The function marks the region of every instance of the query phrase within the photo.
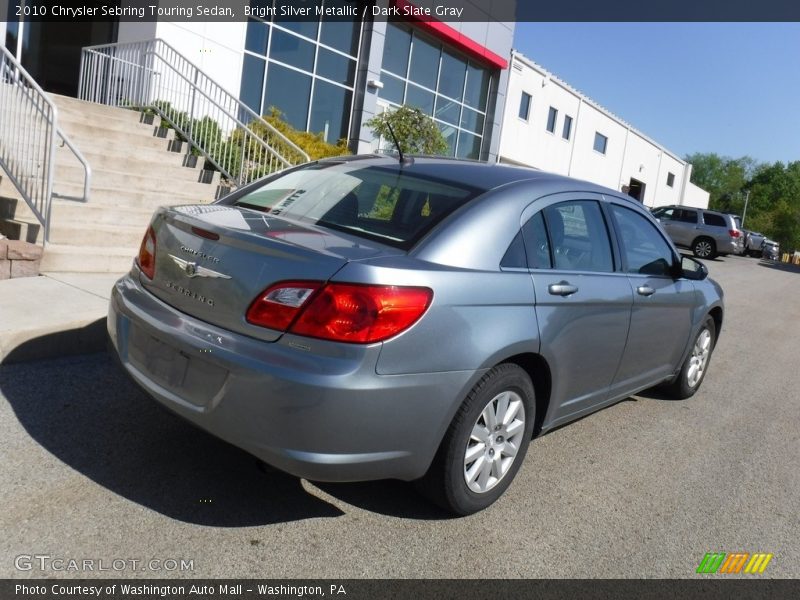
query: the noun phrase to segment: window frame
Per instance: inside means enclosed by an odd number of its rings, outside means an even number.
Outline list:
[[[614,235],[619,249],[619,271],[627,276],[633,276],[645,278],[661,278],[674,280],[676,265],[680,265],[680,257],[670,239],[666,236],[653,217],[637,210],[634,206],[623,201],[615,201],[615,199],[609,199],[604,207],[606,211],[608,220],[613,224]],[[652,274],[633,272],[629,270],[628,258],[625,249],[625,240],[622,234],[622,228],[613,209],[615,206],[641,216],[645,222],[650,224],[655,233],[668,247],[672,256],[672,263],[670,272],[663,274]]]
[[[606,157],[607,153],[607,149],[609,138],[605,135],[596,130],[595,137],[593,143],[593,151]],[[597,143],[599,138],[603,139],[602,151],[597,149]]]
[[[518,118],[526,123],[529,122],[532,104],[533,99],[531,94],[523,90],[521,94],[520,104],[518,112]],[[523,101],[527,96],[527,103],[525,111],[525,117],[522,116],[522,105]]]
[[[571,141],[573,122],[574,122],[573,118],[569,115],[565,114],[562,129],[562,139],[566,141]]]
[[[558,109],[552,106],[549,107],[547,122],[546,123],[546,131],[551,134],[555,135],[555,131],[557,127],[558,113]]]
[[[667,175],[666,185],[671,188],[674,188],[675,176],[675,174],[671,172],[668,172]]]

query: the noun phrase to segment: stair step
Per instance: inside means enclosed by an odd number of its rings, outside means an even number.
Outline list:
[[[161,150],[153,152],[144,152],[137,154],[131,154],[123,150],[113,153],[91,147],[83,148],[79,146],[79,149],[93,169],[126,170],[146,171],[151,168],[162,167],[179,167],[184,166],[185,169],[199,169],[204,163],[204,159],[181,153]],[[59,148],[56,157],[56,164],[80,165],[68,148]]]
[[[121,206],[139,208],[151,208],[162,205],[193,204],[201,204],[213,201],[216,191],[214,187],[204,184],[187,184],[180,182],[175,182],[175,189],[155,190],[144,190],[133,188],[101,186],[92,185],[90,204],[101,206]],[[81,197],[83,193],[83,184],[61,182],[54,186],[53,190],[59,197],[75,199]],[[187,186],[198,186],[198,192]]]
[[[124,272],[129,270],[138,251],[138,243],[135,248],[100,246],[80,246],[50,243],[46,245],[40,268],[44,272]]]
[[[11,218],[0,218],[0,234],[4,235],[8,238],[14,240],[22,240],[31,243],[40,243],[42,228],[40,223],[33,219]]]
[[[129,224],[102,224],[94,223],[90,225],[66,221],[52,224],[49,237],[50,243],[69,245],[108,247],[138,248],[144,234],[150,221],[150,217],[142,218],[141,223]]]
[[[48,95],[60,111],[81,112],[87,114],[92,114],[101,117],[123,119],[138,123],[140,111],[133,109],[109,106],[85,101],[72,97],[49,93]]]
[[[156,190],[163,189],[166,184],[174,188],[179,184],[183,186],[203,185],[207,187],[219,185],[219,173],[215,172],[161,165],[154,165],[144,169],[137,169],[125,170],[92,168],[92,185],[116,187],[122,186]],[[84,178],[84,171],[81,165],[75,161],[75,165],[57,164],[55,172],[55,182],[83,184]]]
[[[150,222],[154,209],[149,208],[111,207],[90,203],[86,204],[62,200],[54,200],[51,211],[52,217],[52,223],[110,224],[120,224],[132,226],[145,226]]]

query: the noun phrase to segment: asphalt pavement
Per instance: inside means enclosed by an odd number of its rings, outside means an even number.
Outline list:
[[[192,427],[162,409],[140,392],[104,353],[0,366],[0,577],[376,578],[380,577],[467,578],[654,577],[691,578],[707,552],[766,552],[775,555],[762,577],[800,578],[800,401],[800,271],[749,258],[727,257],[706,263],[725,289],[727,309],[721,337],[701,391],[689,401],[669,401],[650,393],[631,398],[534,440],[516,481],[501,500],[483,513],[454,519],[433,508],[406,483],[316,484],[260,468],[254,458]]]

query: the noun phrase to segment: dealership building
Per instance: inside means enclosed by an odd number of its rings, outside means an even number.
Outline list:
[[[275,106],[294,128],[320,133],[328,143],[346,138],[352,152],[372,152],[379,144],[365,123],[376,114],[404,104],[416,106],[435,120],[447,140],[450,156],[525,165],[599,183],[631,194],[647,205],[680,204],[707,206],[708,195],[689,182],[692,166],[512,48],[515,24],[508,18],[509,2],[463,2],[484,19],[447,23],[433,19],[366,17],[350,21],[323,17],[300,20],[253,10],[248,20],[204,22],[190,20],[25,22],[14,16],[11,1],[6,22],[0,22],[0,38],[46,91],[76,96],[82,46],[161,38],[260,115]],[[377,5],[396,9],[437,4],[420,0],[381,0]],[[362,6],[354,0],[324,0],[323,5],[347,11]],[[271,2],[250,2],[251,6],[270,6]]]

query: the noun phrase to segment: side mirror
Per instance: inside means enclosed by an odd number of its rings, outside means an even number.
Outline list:
[[[679,276],[691,280],[704,280],[708,275],[708,269],[704,264],[692,257],[682,255],[679,272]]]

